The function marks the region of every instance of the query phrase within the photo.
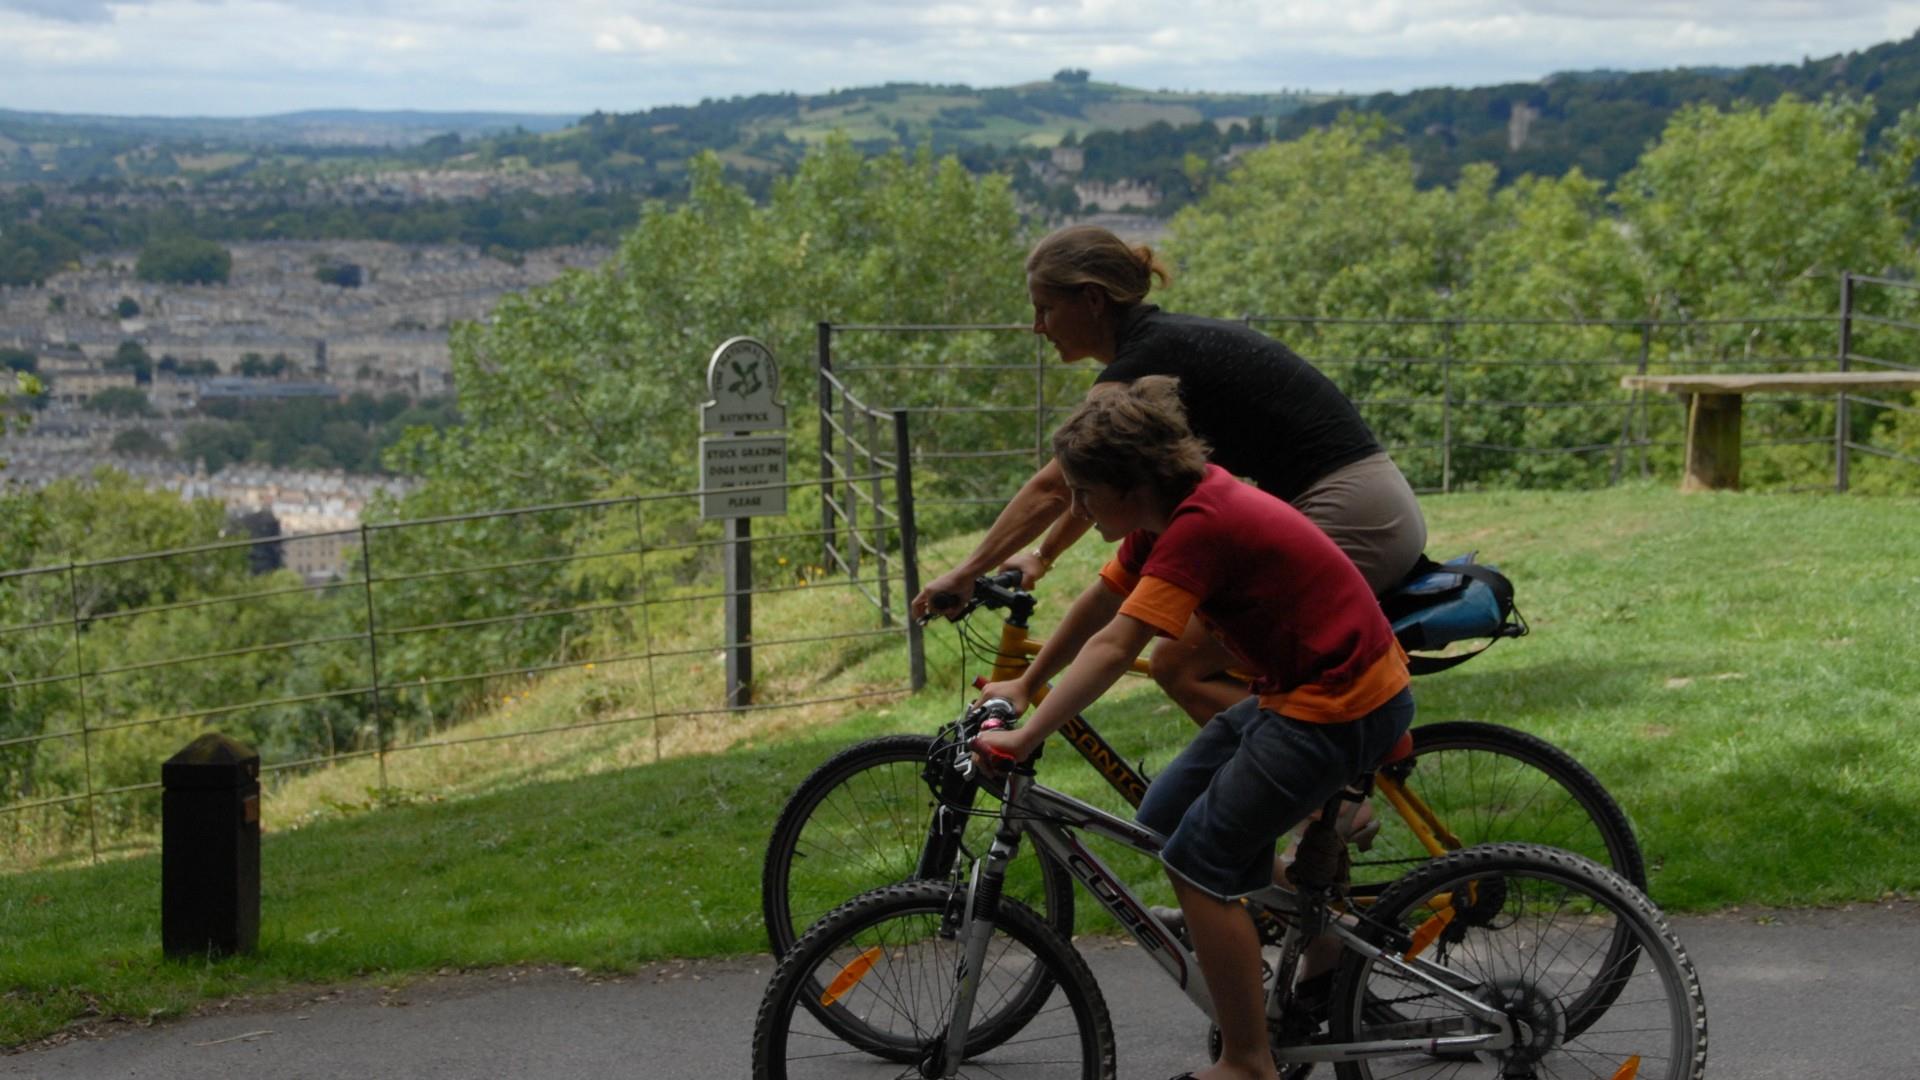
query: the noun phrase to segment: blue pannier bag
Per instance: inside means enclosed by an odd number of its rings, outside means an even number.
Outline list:
[[[1468,553],[1438,564],[1424,556],[1404,580],[1380,600],[1398,640],[1410,654],[1434,651],[1459,640],[1488,639],[1480,648],[1467,653],[1444,657],[1410,655],[1410,671],[1417,675],[1443,671],[1479,654],[1501,638],[1525,635],[1528,626],[1515,607],[1512,582],[1492,566],[1474,563],[1475,553]]]

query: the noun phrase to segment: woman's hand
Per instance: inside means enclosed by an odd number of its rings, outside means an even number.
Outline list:
[[[1021,572],[1021,588],[1030,590],[1051,568],[1051,564],[1036,552],[1028,551],[1011,556],[1002,563],[1001,569],[1015,569]]]
[[[950,618],[957,617],[974,593],[974,576],[957,567],[926,585],[910,604],[911,617],[924,622],[936,615],[945,615]],[[940,601],[948,601],[944,606],[938,606]]]

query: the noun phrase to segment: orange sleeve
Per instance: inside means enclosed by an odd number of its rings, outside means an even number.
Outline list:
[[[1188,590],[1153,576],[1143,576],[1120,608],[1120,613],[1131,616],[1152,627],[1161,634],[1176,638],[1180,637],[1198,607],[1200,598]]]
[[[1127,597],[1140,581],[1139,576],[1126,570],[1117,557],[1110,559],[1100,571],[1100,579],[1116,594]]]

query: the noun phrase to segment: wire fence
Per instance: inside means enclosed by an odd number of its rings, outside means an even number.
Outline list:
[[[648,495],[378,524],[317,536],[241,540],[0,574],[0,849],[21,862],[150,846],[159,817],[158,764],[211,725],[258,748],[269,793],[280,779],[365,760],[364,786],[377,802],[432,771],[403,765],[417,752],[567,736],[576,748],[641,761],[728,736],[744,714],[898,695],[924,682],[924,673],[860,663],[916,628],[898,615],[913,521],[887,458],[848,457],[873,471],[837,470],[832,483],[857,489],[880,509],[856,529],[809,529],[812,496],[830,504],[837,497],[815,480],[785,485],[807,511],[772,519],[746,550],[731,546],[719,523],[699,520],[699,492]],[[340,579],[309,586],[285,571],[261,573],[287,543],[332,543],[346,556]],[[726,608],[743,597],[720,583],[722,561],[739,553],[750,559],[760,633],[729,641]],[[724,677],[729,655],[749,647],[759,664],[750,705],[734,699]],[[817,560],[823,544],[852,533],[866,555],[830,568]],[[561,691],[548,708],[535,707],[527,690],[538,679]]]

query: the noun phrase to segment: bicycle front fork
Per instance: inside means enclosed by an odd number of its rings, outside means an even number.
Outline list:
[[[935,1044],[937,1060],[922,1062],[921,1070],[924,1077],[950,1078],[956,1076],[965,1056],[967,1038],[981,975],[999,911],[1007,869],[1018,850],[1019,833],[1012,825],[1003,820],[986,857],[975,864],[968,891],[968,906],[958,932],[963,949],[956,981],[956,991],[945,1040]]]

